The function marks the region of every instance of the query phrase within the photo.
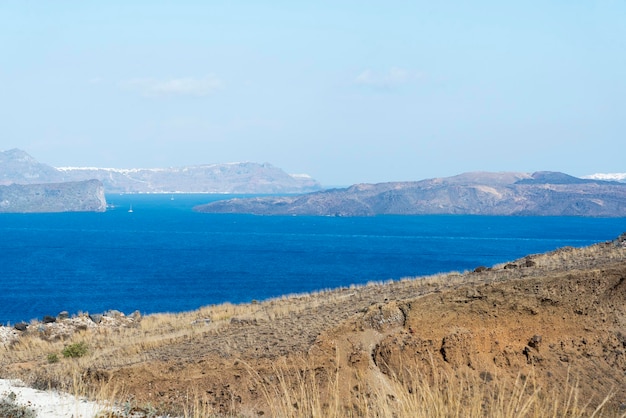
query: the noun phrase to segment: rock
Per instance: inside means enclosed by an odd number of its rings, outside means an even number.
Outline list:
[[[57,321],[56,317],[48,315],[45,315],[42,322],[45,324],[53,323]]]
[[[191,322],[191,325],[209,325],[211,322],[211,318],[203,318],[201,319],[197,319]],[[232,321],[231,322],[232,324]]]
[[[528,345],[529,346],[533,348],[538,349],[541,344],[542,340],[542,336],[540,335],[535,335],[529,340]]]
[[[118,319],[125,316],[123,313],[117,310],[110,310],[106,312],[105,311],[104,316],[105,316],[113,318]]]
[[[89,317],[94,323],[98,324],[102,322],[103,315],[101,314],[90,314]]]
[[[62,311],[57,315],[57,319],[60,320],[64,320],[69,318],[69,312],[67,311]]]
[[[395,301],[384,304],[378,304],[377,306],[370,308],[364,316],[363,321],[367,327],[381,331],[395,327],[399,327],[404,326],[406,318],[405,314]]]
[[[473,287],[469,288],[468,288],[466,292],[466,298],[469,299],[483,299],[484,297],[479,290]]]
[[[526,346],[522,351],[522,352],[526,358],[527,362],[527,364],[537,364],[541,363],[544,359],[539,355],[538,354],[536,350],[532,350],[530,346]]]
[[[480,372],[479,376],[482,381],[487,383],[492,381],[493,380],[493,376],[490,372],[486,371],[482,371],[484,372]]]
[[[440,352],[444,361],[448,363],[455,368],[464,365],[474,369],[474,362],[472,357],[473,349],[473,334],[468,330],[459,329],[443,338]]]
[[[16,330],[12,328],[5,326],[0,326],[0,345],[9,345],[15,342],[19,339],[19,332]]]
[[[26,331],[29,325],[27,323],[23,322],[19,322],[14,325],[14,329],[15,329],[19,331]]]
[[[626,247],[626,232],[624,233],[623,233],[617,238],[613,241],[614,244],[619,247]]]
[[[232,317],[230,322],[231,324],[236,325],[257,325],[257,320],[255,319],[241,319],[236,317]]]

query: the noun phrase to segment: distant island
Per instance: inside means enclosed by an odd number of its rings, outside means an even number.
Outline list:
[[[102,182],[106,193],[220,193],[243,194],[265,194],[302,193],[320,190],[322,185],[308,175],[300,175],[288,174],[281,169],[266,163],[262,164],[249,162],[213,164],[179,167],[145,169],[135,168],[124,169],[81,167],[69,167],[55,168],[39,162],[19,148],[0,152],[0,185],[17,184],[54,183],[95,179]]]
[[[218,201],[196,207],[196,211],[210,213],[245,213],[261,215],[371,216],[382,215],[461,214],[486,215],[626,217],[626,184],[621,182],[579,178],[557,172],[520,173],[516,172],[473,172],[445,178],[437,178],[413,182],[394,182],[375,184],[358,184],[347,188],[327,190],[296,196],[247,198]]]
[[[89,181],[22,185],[18,184],[6,185],[0,185],[0,213],[33,213],[56,212],[104,212],[106,208],[106,201],[102,183],[97,180],[88,180]]]

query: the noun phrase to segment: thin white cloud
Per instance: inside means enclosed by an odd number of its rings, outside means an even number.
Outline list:
[[[385,72],[377,72],[367,69],[358,74],[354,81],[357,84],[378,87],[392,87],[412,82],[422,77],[421,73],[397,67],[393,67]]]
[[[187,96],[202,97],[207,96],[222,88],[223,88],[223,81],[213,74],[209,74],[201,78],[190,78],[192,77],[162,80],[151,78],[143,78],[130,80],[122,84],[128,89],[138,91],[143,95],[147,97],[180,96]]]

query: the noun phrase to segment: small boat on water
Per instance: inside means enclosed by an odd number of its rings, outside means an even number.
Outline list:
[[[132,205],[131,203],[129,210],[128,211],[129,213],[133,213],[133,210]]]

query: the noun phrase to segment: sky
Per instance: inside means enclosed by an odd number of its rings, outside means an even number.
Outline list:
[[[560,171],[579,176],[600,172],[626,172],[626,2],[622,0],[582,0],[506,2],[478,0],[471,2],[396,1],[218,1],[55,1],[7,0],[0,2],[0,150],[22,148],[39,161],[55,166],[85,166],[127,168],[149,168],[246,161],[270,163],[290,173],[307,173],[325,185],[419,180],[471,171]]]

